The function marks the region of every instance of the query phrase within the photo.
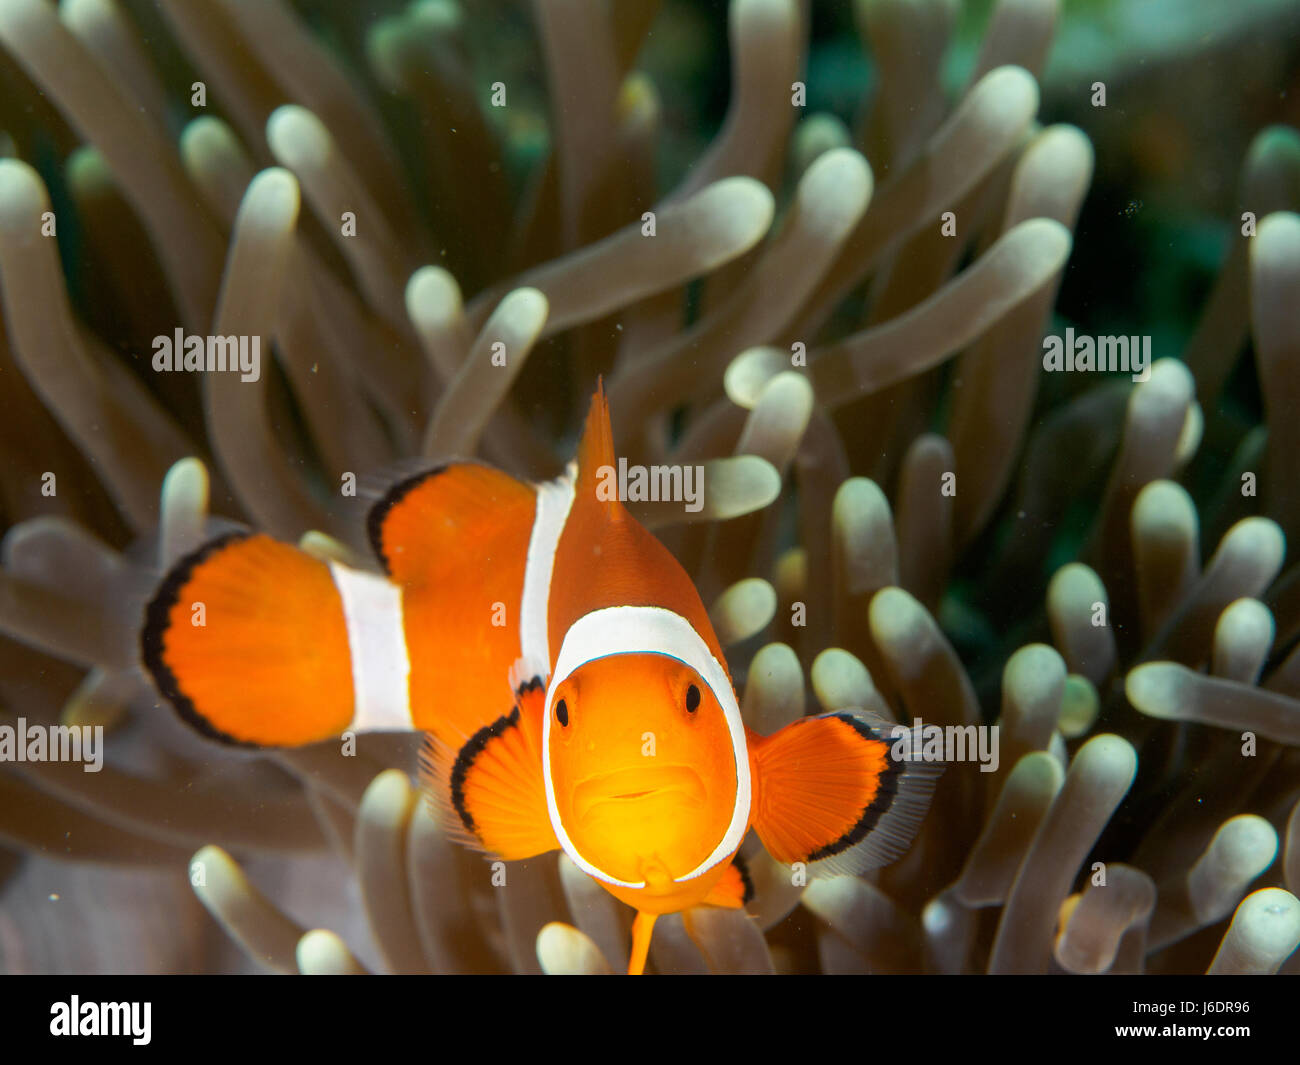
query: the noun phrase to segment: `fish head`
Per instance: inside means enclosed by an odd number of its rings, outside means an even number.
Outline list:
[[[574,851],[595,868],[621,882],[650,882],[687,876],[709,857],[727,832],[735,808],[738,784],[733,743],[723,709],[707,683],[692,667],[670,656],[656,653],[623,653],[591,660],[567,676],[551,694],[548,751],[555,812]]]

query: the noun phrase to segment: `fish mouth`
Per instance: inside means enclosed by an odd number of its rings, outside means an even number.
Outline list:
[[[700,775],[688,766],[673,765],[624,769],[596,775],[577,785],[574,792],[574,810],[581,816],[596,807],[610,804],[632,806],[654,800],[682,801],[699,806],[705,801],[704,785]]]

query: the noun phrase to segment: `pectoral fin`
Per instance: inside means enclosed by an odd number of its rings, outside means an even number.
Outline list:
[[[705,905],[736,909],[743,908],[752,898],[754,893],[753,886],[743,859],[737,854],[720,879],[713,887],[703,901]]]
[[[450,833],[468,844],[508,860],[519,860],[559,848],[548,814],[542,773],[541,724],[545,691],[539,679],[526,683],[517,694],[514,708],[477,732],[456,752],[431,736],[422,758],[426,778],[441,809]]]
[[[817,864],[828,874],[857,874],[889,863],[904,853],[922,822],[941,766],[895,758],[885,725],[845,712],[801,719],[755,744],[755,760],[759,785],[753,825],[770,854],[780,862]]]

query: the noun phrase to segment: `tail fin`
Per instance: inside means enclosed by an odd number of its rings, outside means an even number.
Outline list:
[[[842,711],[798,720],[754,744],[760,797],[753,824],[768,852],[780,862],[808,862],[816,875],[855,875],[893,862],[908,848],[922,822],[943,765],[896,758],[887,723]]]
[[[259,534],[233,533],[212,542],[181,560],[171,571],[148,606],[141,638],[143,661],[159,689],[185,720],[212,739],[245,745],[296,746],[338,735],[353,721],[354,699],[348,630],[339,593],[329,565],[293,547]]]

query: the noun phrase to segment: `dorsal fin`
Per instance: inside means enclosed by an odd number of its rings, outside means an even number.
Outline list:
[[[404,624],[411,663],[410,696],[417,726],[437,732],[442,740],[455,748],[498,717],[507,674],[521,650],[520,602],[526,577],[529,545],[538,505],[537,489],[503,472],[475,462],[451,462],[401,479],[373,505],[367,521],[373,550],[394,583],[402,587]]]
[[[589,410],[577,455],[578,477],[576,487],[577,499],[596,499],[606,504],[602,509],[609,520],[620,521],[625,517],[626,512],[616,493],[602,492],[598,494],[597,488],[602,480],[609,484],[609,471],[617,471],[617,460],[615,455],[608,400],[603,388],[603,378],[599,378]],[[606,472],[602,477],[602,467]]]
[[[556,552],[550,588],[548,620],[552,666],[568,630],[582,616],[602,608],[620,606],[658,606],[687,619],[725,670],[725,657],[693,582],[674,556],[626,510],[619,496],[619,473],[613,445],[609,409],[602,383],[598,383],[578,450],[575,494]]]

